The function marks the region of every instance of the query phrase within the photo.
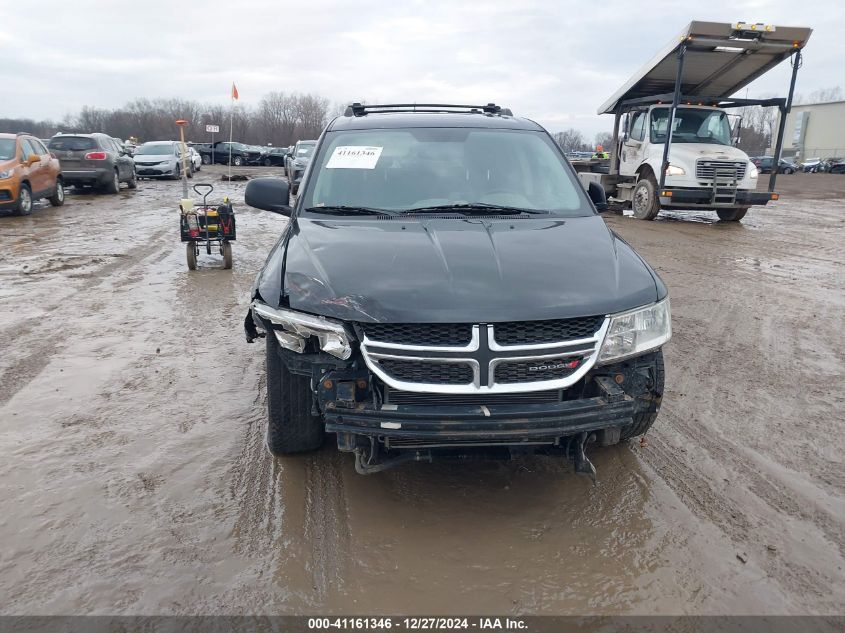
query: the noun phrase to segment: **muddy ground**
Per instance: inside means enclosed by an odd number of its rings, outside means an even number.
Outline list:
[[[646,442],[589,451],[600,476],[595,487],[556,458],[534,458],[513,462],[415,464],[369,477],[355,474],[352,458],[328,446],[318,454],[275,460],[262,447],[266,400],[262,345],[247,345],[241,332],[251,281],[287,219],[242,206],[243,184],[216,184],[231,195],[239,212],[234,271],[222,271],[219,256],[201,256],[201,270],[188,273],[177,230],[178,182],[145,182],[116,196],[70,194],[63,209],[40,205],[29,218],[0,216],[0,612],[10,614],[386,613],[649,614],[842,613],[845,606],[845,389],[845,291],[845,176],[801,174],[781,178],[782,202],[750,213],[742,224],[717,223],[713,213],[668,214],[652,224],[613,215],[606,220],[660,272],[671,291],[675,337],[666,349],[667,385],[663,410]],[[218,178],[222,169],[205,169],[196,180]]]

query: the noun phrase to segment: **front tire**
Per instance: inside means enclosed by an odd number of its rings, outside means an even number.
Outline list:
[[[48,200],[52,206],[57,207],[64,205],[65,195],[64,190],[63,183],[60,179],[57,179],[55,192]]]
[[[31,191],[27,184],[21,184],[18,196],[18,201],[14,212],[16,215],[25,216],[31,214],[33,206],[33,201]]]
[[[745,216],[748,210],[748,207],[736,207],[738,208],[717,209],[717,213],[720,220],[728,222],[738,222]]]
[[[656,354],[654,370],[649,387],[649,398],[637,397],[636,402],[636,407],[632,423],[622,428],[620,435],[620,441],[643,435],[649,430],[656,420],[660,407],[664,390],[665,374],[664,362],[662,350]]]
[[[196,246],[194,242],[186,242],[186,255],[187,265],[190,270],[197,270],[197,259]]]
[[[233,159],[233,165],[239,167],[243,165],[243,158],[239,156],[235,156]]]
[[[310,377],[291,374],[280,357],[280,347],[273,331],[268,331],[266,337],[266,359],[268,402],[268,423],[266,441],[269,451],[276,456],[316,450],[322,445],[324,436],[324,426],[320,417],[311,415],[312,397]]]
[[[657,184],[652,176],[646,176],[638,181],[634,189],[632,199],[632,208],[634,216],[638,219],[645,220],[652,220],[656,218],[660,210],[660,206],[659,199],[657,195]]]
[[[211,160],[210,156],[204,155],[201,157],[202,163],[202,164],[207,165],[211,164]]]
[[[233,259],[232,248],[231,243],[227,241],[223,241],[221,247],[223,258],[223,269],[232,269]]]
[[[128,188],[132,190],[137,189],[137,177],[134,171],[134,169],[130,180],[127,181],[127,184]]]

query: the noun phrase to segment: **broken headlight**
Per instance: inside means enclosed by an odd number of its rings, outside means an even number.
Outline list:
[[[668,297],[660,302],[635,310],[613,315],[599,354],[598,363],[604,363],[616,361],[658,348],[667,342],[671,337],[670,307]]]
[[[274,328],[274,333],[281,346],[303,354],[306,344],[311,337],[317,339],[320,348],[325,352],[343,360],[348,360],[352,356],[351,338],[343,323],[322,317],[282,308],[273,308],[259,301],[253,301],[252,308],[254,313],[283,329]]]

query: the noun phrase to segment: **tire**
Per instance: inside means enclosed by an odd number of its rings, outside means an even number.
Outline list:
[[[15,215],[25,216],[31,214],[33,206],[33,202],[31,190],[27,184],[22,183],[19,190],[18,199],[14,212]]]
[[[738,222],[745,216],[748,210],[748,207],[735,207],[737,208],[717,209],[718,216],[721,221],[732,222]]]
[[[114,169],[112,180],[104,185],[104,191],[108,194],[118,194],[120,187],[119,172]]]
[[[171,177],[172,180],[180,180],[181,178],[181,167],[177,165],[176,169]]]
[[[202,162],[201,160],[200,164],[195,166],[194,169],[195,172],[200,172],[202,167]]]
[[[266,166],[268,167],[272,165],[272,163],[271,159],[267,158],[265,158],[265,159],[263,162],[264,166]]]
[[[652,220],[656,218],[660,210],[660,205],[657,193],[657,184],[652,176],[649,175],[639,180],[634,189],[632,197],[632,208],[634,216],[638,219],[645,220]]]
[[[209,165],[211,162],[211,158],[208,156],[206,155],[201,156],[202,164],[207,165]]]
[[[64,187],[63,183],[61,179],[57,179],[56,184],[56,188],[54,194],[48,199],[51,205],[55,207],[63,206],[65,199]]]
[[[128,188],[132,190],[137,189],[137,177],[133,169],[132,177],[127,182],[127,184]]]
[[[189,270],[197,270],[197,261],[196,248],[194,242],[186,242],[186,253],[187,265]]]
[[[187,177],[188,179],[192,179],[194,175],[194,172],[193,167],[190,167],[188,171]]]
[[[312,395],[309,377],[296,375],[289,372],[279,354],[280,347],[276,338],[272,331],[268,331],[266,338],[266,358],[268,405],[268,423],[266,441],[269,451],[275,456],[316,450],[322,445],[324,436],[324,426],[320,417],[311,415]]]
[[[650,389],[651,398],[636,398],[635,411],[632,424],[622,427],[620,435],[620,441],[643,435],[650,429],[657,417],[661,405],[664,388],[665,372],[663,355],[662,350],[657,353],[655,361],[655,371]]]
[[[223,258],[223,269],[231,269],[233,262],[232,248],[231,243],[227,241],[223,241],[221,246]]]
[[[232,164],[235,166],[242,166],[244,161],[242,157],[240,156],[234,156],[232,160]]]

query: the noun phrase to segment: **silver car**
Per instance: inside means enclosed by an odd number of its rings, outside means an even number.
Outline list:
[[[134,158],[136,171],[138,178],[163,178],[168,177],[175,180],[181,179],[183,166],[183,159],[180,142],[174,141],[154,141],[142,144],[135,150]],[[194,170],[190,157],[185,157],[185,163],[187,167],[187,177],[192,179]]]

